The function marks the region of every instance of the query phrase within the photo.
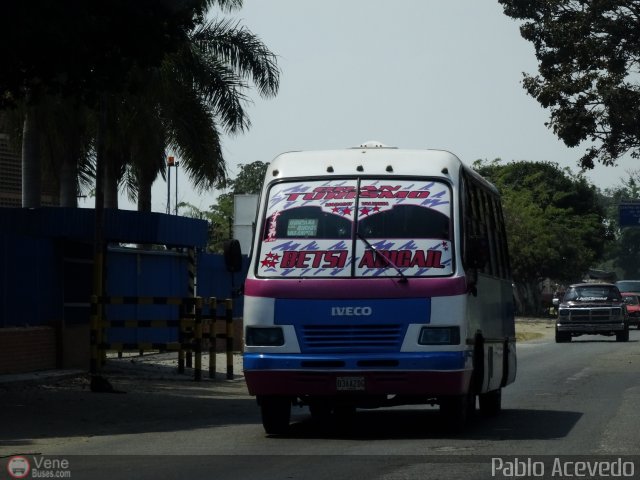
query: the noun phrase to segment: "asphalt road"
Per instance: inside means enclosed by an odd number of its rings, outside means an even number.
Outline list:
[[[640,332],[632,329],[629,343],[617,343],[613,337],[583,336],[568,344],[556,344],[548,337],[518,344],[518,376],[516,382],[503,391],[503,411],[497,418],[475,418],[464,432],[452,434],[441,423],[435,407],[412,407],[359,411],[350,423],[313,423],[306,409],[295,409],[290,433],[282,438],[265,436],[254,399],[248,396],[241,377],[231,381],[221,379],[198,384],[168,373],[144,380],[129,370],[114,371],[112,381],[127,394],[91,394],[83,378],[46,386],[0,390],[0,456],[42,454],[68,460],[71,478],[150,478],[289,479],[342,478],[359,479],[492,478],[491,466],[525,465],[546,467],[547,478],[567,478],[552,474],[552,468],[579,459],[596,462],[626,462],[626,468],[633,466],[636,479],[640,472],[640,441]],[[505,468],[493,472],[496,478],[504,478]],[[5,470],[0,464],[0,479]]]

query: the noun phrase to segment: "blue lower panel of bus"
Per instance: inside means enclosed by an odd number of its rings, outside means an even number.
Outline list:
[[[394,370],[403,371],[418,370],[451,371],[462,370],[469,367],[471,359],[470,352],[466,351],[450,352],[396,353],[392,355],[376,354],[335,354],[329,355],[244,353],[244,370],[329,370],[333,371],[348,370]]]

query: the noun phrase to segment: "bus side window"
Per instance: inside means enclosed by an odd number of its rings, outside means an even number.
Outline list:
[[[475,242],[477,245],[478,239],[483,239],[487,247],[486,255],[487,261],[483,268],[478,269],[483,273],[505,279],[510,279],[510,270],[505,228],[499,197],[491,191],[484,189],[473,181],[471,177],[463,173],[464,191],[464,240],[465,244],[464,251],[464,265],[468,268],[471,264],[470,252],[468,246]]]
[[[480,242],[480,238],[486,240],[486,227],[482,221],[482,217],[483,211],[481,205],[480,190],[469,177],[467,177],[466,188],[467,203],[465,227],[465,265],[471,266],[477,263],[477,259],[471,258],[477,256],[477,247],[487,242]],[[477,268],[484,273],[486,266],[486,261],[483,267]]]

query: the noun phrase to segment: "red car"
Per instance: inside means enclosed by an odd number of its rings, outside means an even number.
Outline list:
[[[640,330],[640,293],[627,292],[623,292],[622,295],[627,308],[628,315],[629,321],[629,325],[634,325]]]

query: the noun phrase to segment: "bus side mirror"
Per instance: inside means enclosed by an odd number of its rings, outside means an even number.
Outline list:
[[[487,264],[489,250],[487,241],[484,237],[478,236],[472,236],[467,239],[467,263],[469,268],[482,269]]]
[[[231,273],[235,273],[241,271],[242,267],[242,257],[240,243],[236,238],[231,240],[227,240],[224,244],[224,260],[227,271]]]

